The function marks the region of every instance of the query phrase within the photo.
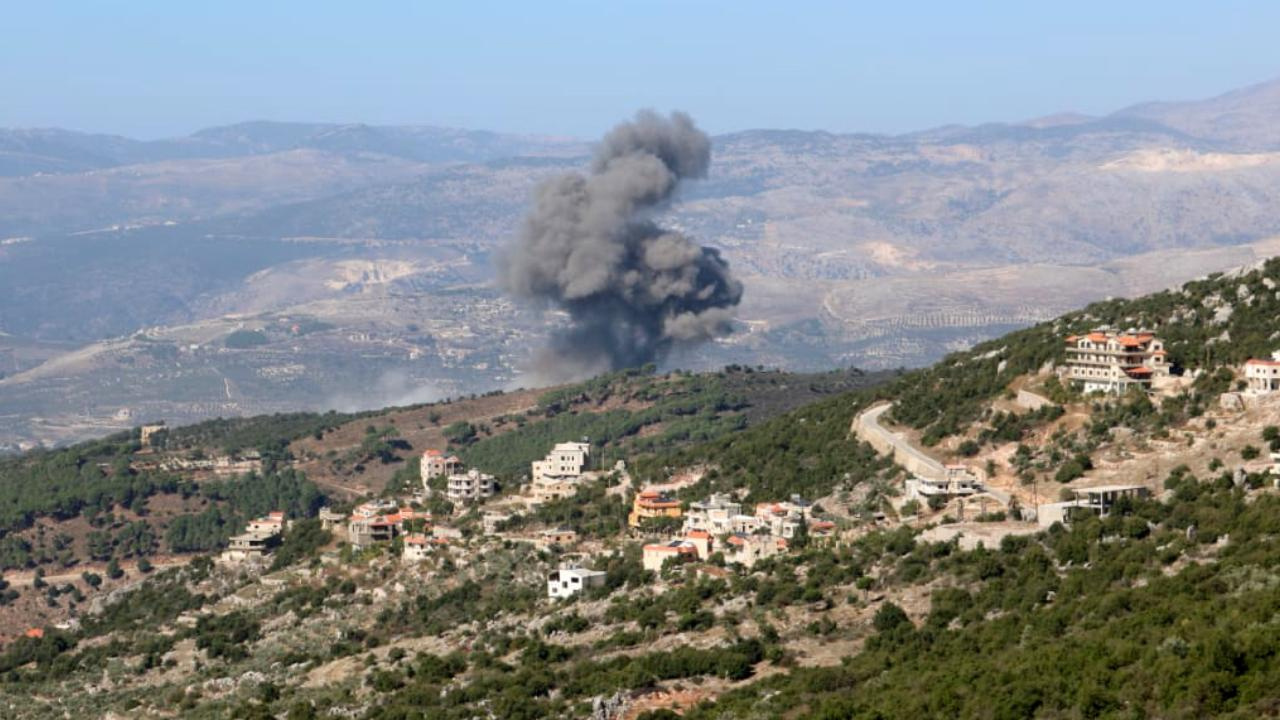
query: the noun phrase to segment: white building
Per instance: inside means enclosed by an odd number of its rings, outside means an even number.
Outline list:
[[[905,482],[906,498],[915,500],[926,501],[933,497],[948,499],[973,495],[983,490],[976,476],[968,471],[967,467],[960,465],[950,465],[945,467],[946,475],[944,479],[929,478],[917,475]]]
[[[685,533],[696,531],[705,531],[716,537],[739,532],[752,532],[757,521],[753,516],[743,515],[741,504],[725,494],[713,493],[707,500],[692,502],[684,517],[683,529]],[[749,525],[751,529],[744,529]]]
[[[756,504],[755,517],[758,521],[757,528],[766,531],[774,537],[789,538],[793,537],[800,526],[808,522],[811,503],[794,494],[789,501]],[[735,532],[751,532],[754,530],[738,529]]]
[[[1133,388],[1150,389],[1153,378],[1169,376],[1169,365],[1162,341],[1149,332],[1143,331],[1116,332],[1106,329],[1100,329],[1081,336],[1066,337],[1066,378],[1086,392],[1100,392],[1122,394]]]
[[[579,482],[589,466],[590,452],[590,444],[583,442],[557,443],[543,460],[532,462],[531,484],[534,503],[541,503],[551,500],[565,498],[576,494]]]
[[[420,474],[424,490],[430,494],[428,482],[437,478],[446,476],[458,472],[461,467],[461,461],[455,456],[447,456],[440,450],[428,449],[422,456],[420,462]]]
[[[482,473],[474,468],[465,473],[457,473],[447,476],[446,495],[449,500],[456,502],[473,502],[483,500],[492,496],[496,490],[496,484],[492,475]]]
[[[573,565],[567,565],[549,574],[547,585],[548,598],[569,598],[591,588],[604,586],[607,574],[603,571],[589,570]]]
[[[1272,353],[1271,360],[1251,359],[1247,360],[1244,365],[1244,372],[1249,392],[1255,394],[1263,394],[1280,390],[1280,351]]]

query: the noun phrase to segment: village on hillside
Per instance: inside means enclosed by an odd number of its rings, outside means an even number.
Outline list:
[[[1127,474],[1141,457],[1101,464],[1066,480],[1053,493],[1018,480],[1015,474],[1025,443],[969,453],[966,438],[955,438],[949,447],[926,448],[909,432],[880,424],[889,406],[872,405],[856,417],[850,433],[903,468],[897,487],[891,488],[882,509],[856,514],[838,494],[813,501],[795,495],[745,503],[744,492],[691,495],[702,474],[684,473],[659,486],[635,487],[624,460],[603,469],[588,439],[557,441],[542,459],[531,462],[525,483],[507,489],[482,468],[469,468],[448,449],[426,449],[417,458],[419,485],[396,494],[366,499],[341,512],[327,507],[319,511],[321,526],[354,551],[390,552],[406,565],[444,561],[463,566],[489,543],[522,543],[552,554],[554,565],[546,573],[547,598],[569,598],[604,584],[600,558],[617,556],[628,542],[639,546],[642,568],[660,578],[681,565],[713,574],[728,566],[749,570],[760,561],[788,551],[794,543],[838,543],[897,524],[923,529],[928,540],[956,540],[966,547],[997,544],[1005,535],[1034,533],[1085,515],[1107,517],[1119,504],[1163,493],[1157,473]],[[1103,328],[1065,338],[1065,362],[1026,380],[1002,405],[1010,415],[1055,409],[1055,418],[1042,432],[1047,437],[1073,421],[1070,405],[1137,394],[1157,401],[1185,390],[1196,377],[1170,365],[1161,339],[1151,331]],[[615,537],[583,537],[571,527],[530,522],[539,506],[576,497],[581,489],[597,485],[629,502],[626,524]],[[1219,415],[1261,408],[1280,418],[1280,359],[1279,351],[1271,359],[1250,359],[1238,369],[1236,388],[1221,395]],[[251,522],[220,557],[221,562],[238,567],[265,567],[288,524],[279,512]],[[1243,462],[1233,470],[1239,483],[1248,475],[1280,478],[1280,451]],[[448,511],[434,513],[427,509],[433,499],[446,501]],[[1046,387],[1069,400],[1061,405],[1045,395]]]

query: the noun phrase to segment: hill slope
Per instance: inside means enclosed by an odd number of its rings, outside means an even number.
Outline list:
[[[1278,398],[1249,398],[1248,413],[1217,402],[1233,386],[1238,362],[1280,347],[1280,259],[1141,299],[1107,301],[952,355],[929,369],[907,372],[881,385],[838,392],[853,376],[797,379],[736,369],[709,376],[622,374],[546,394],[518,417],[519,398],[477,398],[471,421],[452,421],[464,406],[411,409],[351,418],[305,415],[208,424],[171,431],[168,453],[260,446],[276,462],[369,463],[403,454],[404,432],[420,432],[484,465],[529,457],[526,438],[538,446],[590,424],[609,429],[663,407],[655,422],[609,437],[604,449],[627,457],[629,481],[613,474],[485,533],[478,511],[431,502],[434,522],[460,531],[427,561],[404,562],[393,544],[356,552],[304,519],[288,534],[276,565],[256,575],[196,561],[136,585],[91,598],[77,626],[11,642],[0,656],[1,681],[18,717],[55,717],[89,710],[83,688],[94,685],[93,710],[159,717],[177,707],[188,717],[355,714],[365,717],[665,717],[673,706],[692,718],[793,717],[1264,716],[1274,711],[1274,617],[1280,598],[1274,578],[1280,497],[1257,459],[1260,446],[1280,447]],[[899,432],[946,460],[997,459],[987,448],[1027,446],[1009,458],[1034,482],[1068,491],[1100,480],[1062,471],[1072,464],[1148,469],[1159,447],[1184,447],[1199,458],[1148,476],[1153,498],[1119,502],[1106,517],[1083,516],[1046,528],[1016,520],[1016,508],[958,521],[956,501],[926,507],[901,496],[904,474],[892,462],[849,436],[853,416],[876,401],[891,401]],[[644,482],[671,482],[685,502],[722,490],[752,503],[806,494],[835,529],[829,537],[796,534],[784,552],[747,566],[713,555],[705,563],[644,570],[639,545],[665,536],[662,524],[625,531],[627,499]],[[1046,365],[1062,359],[1063,335],[1103,323],[1149,327],[1166,339],[1172,359],[1197,377],[1161,396],[1083,397],[1055,383]],[[570,559],[603,570],[604,586],[568,602],[545,599],[546,573]],[[90,585],[70,582],[67,589],[20,589],[8,602],[96,595]],[[53,500],[64,503],[96,482],[72,461]],[[1047,412],[1013,408],[1008,395],[1028,386],[1055,398]],[[535,546],[536,530],[565,526],[578,531],[577,547]],[[762,410],[744,426],[719,426],[739,393]],[[710,433],[646,440],[674,429],[684,406]],[[86,459],[120,454],[118,438],[79,451]],[[797,384],[827,397],[796,408],[792,401]],[[41,455],[16,459],[17,466],[55,467]],[[218,490],[204,495],[220,503],[251,494]],[[511,507],[511,487],[488,508]]]

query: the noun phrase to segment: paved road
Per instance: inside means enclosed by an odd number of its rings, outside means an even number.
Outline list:
[[[871,407],[861,413],[855,418],[853,430],[857,436],[868,442],[881,452],[887,452],[891,450],[896,461],[910,471],[922,476],[940,479],[945,478],[945,470],[942,464],[913,445],[904,438],[881,425],[880,417],[891,408],[891,403],[883,403]]]

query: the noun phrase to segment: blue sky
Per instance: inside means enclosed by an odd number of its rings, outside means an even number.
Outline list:
[[[1199,98],[1280,76],[1280,3],[1272,2],[827,2],[612,1],[576,2],[331,2],[279,0],[200,2],[49,2],[10,3],[0,21],[0,126],[57,126],[150,138],[183,134],[198,128],[249,119],[431,124],[592,137],[638,107],[688,110],[711,132],[763,127],[902,132],[945,124],[1023,119],[1064,110],[1101,114],[1143,100]]]

